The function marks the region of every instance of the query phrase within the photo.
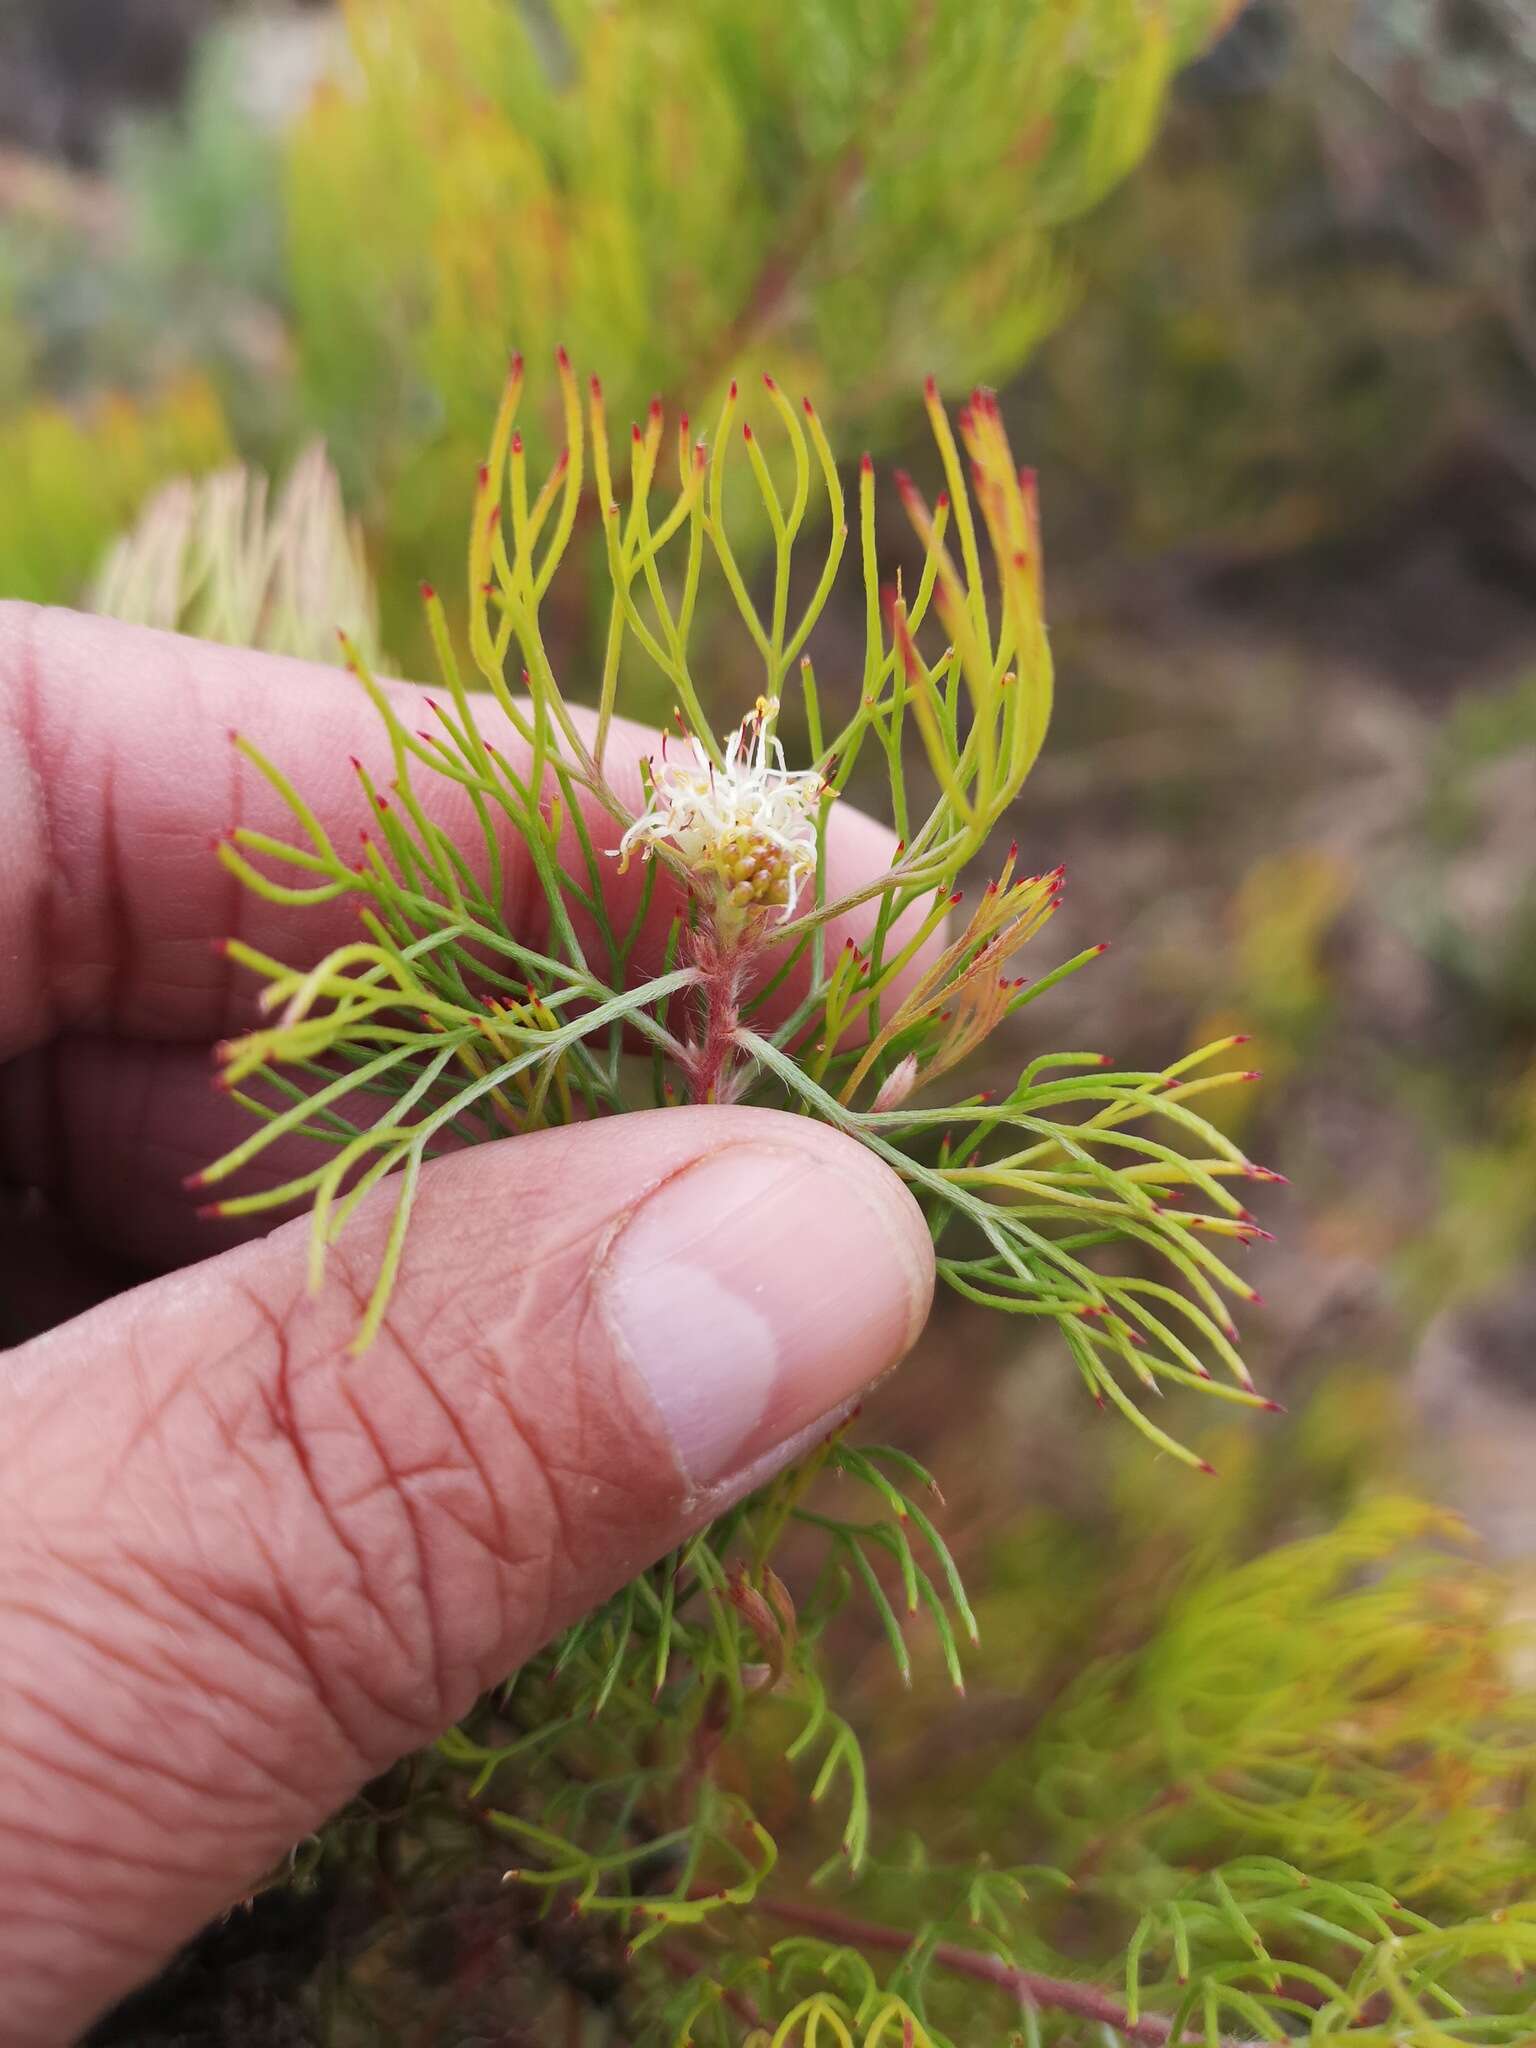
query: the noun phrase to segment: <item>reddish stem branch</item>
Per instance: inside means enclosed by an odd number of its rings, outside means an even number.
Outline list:
[[[696,994],[701,1015],[701,1034],[690,1044],[689,1081],[695,1103],[716,1102],[730,1099],[730,1068],[736,1052],[735,1037],[740,1021],[739,1003],[743,976],[741,953],[725,946],[714,935],[699,935],[695,941],[695,956],[702,975]]]
[[[1132,2022],[1124,2005],[1091,1985],[1022,1970],[991,1954],[950,1943],[938,1943],[931,1952],[934,1961],[943,1968],[1011,1994],[1020,2002],[1109,2026],[1143,2048],[1167,2048],[1173,2037],[1173,2023],[1164,2017],[1149,2014]],[[910,1931],[862,1920],[826,1908],[760,1897],[756,1909],[778,1920],[844,1946],[903,1953],[914,1945]],[[1223,2041],[1222,2048],[1244,2048],[1242,2043]]]

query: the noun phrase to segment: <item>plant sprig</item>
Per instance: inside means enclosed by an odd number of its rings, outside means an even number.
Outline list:
[[[230,958],[263,979],[269,1022],[222,1047],[225,1079],[257,1116],[257,1128],[197,1178],[220,1186],[280,1138],[299,1131],[319,1141],[317,1163],[277,1186],[218,1198],[223,1214],[311,1203],[316,1282],[326,1253],[374,1185],[397,1177],[396,1217],[356,1342],[375,1337],[400,1268],[421,1167],[443,1147],[678,1099],[778,1103],[830,1123],[886,1160],[924,1204],[949,1286],[990,1308],[1054,1320],[1087,1390],[1184,1463],[1203,1463],[1147,1413],[1146,1398],[1177,1385],[1259,1407],[1226,1303],[1259,1298],[1216,1250],[1263,1236],[1231,1183],[1269,1179],[1194,1106],[1212,1089],[1255,1078],[1225,1065],[1232,1037],[1159,1071],[1120,1070],[1097,1051],[1035,1054],[1007,1094],[928,1107],[919,1100],[1028,1006],[1104,949],[1088,949],[1029,983],[1010,971],[1060,902],[1063,872],[1023,876],[1010,849],[958,930],[961,872],[984,853],[1040,752],[1053,703],[1035,483],[1015,466],[995,398],[977,392],[952,423],[930,382],[926,399],[943,483],[931,506],[909,478],[897,482],[924,559],[913,589],[881,583],[873,467],[860,464],[855,521],[867,634],[861,673],[831,690],[818,682],[807,646],[839,576],[850,532],[841,478],[816,412],[764,380],[772,442],[746,420],[733,384],[708,444],[681,419],[670,444],[659,404],[630,433],[627,481],[616,475],[599,384],[582,393],[563,351],[557,364],[564,448],[545,477],[530,479],[520,426],[524,366],[514,359],[474,495],[467,569],[469,679],[435,591],[424,598],[445,685],[430,730],[416,730],[350,641],[344,653],[387,731],[393,775],[384,789],[357,770],[374,822],[344,851],[280,766],[239,742],[293,815],[290,839],[237,827],[219,857],[254,892],[289,905],[352,902],[363,934],[302,971],[232,942]],[[595,713],[565,698],[544,632],[543,607],[588,502],[600,521],[611,595]],[[637,667],[661,676],[674,697],[694,765],[643,764],[648,811],[638,816],[611,771],[621,698]],[[836,895],[826,843],[834,804],[863,763],[883,776],[899,841],[887,869]],[[718,740],[695,656],[702,616],[726,606],[761,672],[762,694],[738,735]],[[763,591],[748,588],[730,538],[732,492],[752,491],[775,542]],[[507,915],[504,877],[517,848],[545,904],[538,946]],[[783,695],[795,689],[811,747],[809,769],[789,772],[773,730]],[[637,903],[616,921],[610,860],[622,838],[646,863]],[[443,784],[468,799],[476,836],[462,845],[436,819]],[[808,544],[819,565],[805,598],[796,563]]]

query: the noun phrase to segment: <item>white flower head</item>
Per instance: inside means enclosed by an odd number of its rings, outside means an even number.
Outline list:
[[[650,759],[651,805],[625,832],[618,851],[625,861],[638,845],[645,859],[663,842],[674,847],[692,872],[713,882],[722,904],[739,914],[777,908],[782,922],[792,916],[801,886],[816,873],[816,816],[827,786],[818,770],[789,770],[772,728],[779,701],[761,698],[724,748],[724,765],[715,765],[696,738],[685,739],[683,759],[670,757],[665,739],[660,762]]]

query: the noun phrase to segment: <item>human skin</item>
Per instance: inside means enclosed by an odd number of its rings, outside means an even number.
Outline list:
[[[893,1175],[852,1142],[805,1119],[737,1106],[652,1111],[472,1148],[425,1169],[399,1283],[378,1342],[360,1359],[347,1351],[391,1213],[387,1186],[362,1206],[314,1295],[305,1283],[306,1225],[199,1221],[182,1180],[231,1141],[240,1113],[209,1086],[209,1046],[251,1020],[253,991],[215,948],[231,934],[299,965],[336,942],[339,913],[276,907],[243,892],[214,862],[208,841],[235,821],[280,833],[281,804],[229,745],[236,727],[284,765],[341,841],[364,821],[352,755],[388,783],[390,757],[373,710],[341,673],[70,615],[0,604],[0,1181],[8,1191],[0,1259],[11,1345],[0,1366],[0,2045],[57,2048],[161,1962],[369,1778],[434,1735],[545,1640],[830,1426],[911,1345],[932,1298],[933,1253],[918,1210]],[[828,855],[838,893],[878,871],[890,847],[882,829],[839,805]],[[508,919],[536,932],[539,904],[509,840]],[[620,731],[610,759],[638,757],[642,736]],[[639,886],[612,866],[616,899]]]

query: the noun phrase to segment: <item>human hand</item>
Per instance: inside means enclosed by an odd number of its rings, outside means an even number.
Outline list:
[[[72,616],[0,604],[0,1173],[9,1188],[42,1188],[55,1226],[13,1198],[0,1258],[13,1327],[0,1370],[0,2044],[57,2048],[232,1900],[363,1783],[433,1736],[544,1641],[821,1433],[906,1350],[928,1311],[934,1266],[921,1215],[895,1177],[849,1140],[804,1119],[746,1107],[647,1112],[468,1149],[425,1170],[400,1280],[379,1342],[361,1359],[346,1351],[389,1221],[387,1186],[359,1211],[317,1297],[305,1292],[306,1222],[260,1233],[196,1220],[182,1180],[239,1134],[240,1112],[209,1087],[209,1045],[248,1020],[248,994],[211,943],[234,932],[280,957],[318,956],[337,936],[324,911],[289,911],[240,892],[210,857],[208,840],[235,820],[280,831],[277,801],[227,743],[236,726],[291,770],[338,838],[363,821],[350,755],[389,775],[382,732],[360,692],[334,672]],[[884,863],[880,828],[838,806],[830,856],[845,888]],[[508,845],[510,916],[533,918]]]

